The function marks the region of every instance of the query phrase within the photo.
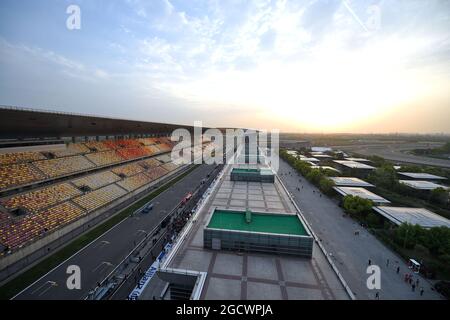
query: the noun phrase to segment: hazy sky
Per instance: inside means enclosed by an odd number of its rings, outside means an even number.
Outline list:
[[[207,126],[239,126],[305,132],[450,132],[450,1],[414,0],[397,1],[329,0],[306,1],[166,0],[86,0],[82,1],[2,0],[0,4],[0,104],[49,109],[153,121],[193,124],[193,120],[201,120]],[[73,3],[81,8],[81,30],[70,30],[66,27],[67,7]]]

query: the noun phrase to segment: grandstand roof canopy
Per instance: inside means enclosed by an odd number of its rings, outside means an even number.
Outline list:
[[[325,170],[326,169],[338,172],[339,174],[340,172],[339,170],[335,168],[330,166],[326,166],[312,165],[311,168],[314,169],[321,169]]]
[[[333,160],[334,162],[349,168],[354,169],[375,169],[375,167],[358,162],[354,161],[344,160]]]
[[[334,182],[336,186],[358,187],[373,187],[375,186],[365,181],[358,178],[352,177],[331,177],[328,179],[330,179]]]
[[[308,157],[300,155],[300,157],[299,155],[300,160],[304,161],[313,162],[318,162],[321,161],[316,158],[312,157]]]
[[[311,147],[311,151],[316,152],[331,152],[333,149],[329,147]]]
[[[445,186],[428,181],[418,180],[399,180],[400,183],[412,188],[420,190],[433,190],[438,188],[442,188],[447,189]]]
[[[119,119],[102,117],[91,115],[86,115],[58,112],[37,110],[13,107],[8,107],[0,106],[0,139],[42,138],[55,137],[90,136],[120,135],[131,134],[154,134],[159,133],[170,134],[175,128],[185,128],[192,131],[193,126],[182,125]]]
[[[390,201],[385,199],[384,198],[373,193],[364,188],[360,187],[333,187],[333,189],[343,196],[350,195],[359,197],[365,199],[371,200],[375,203],[381,203],[379,204],[387,203],[385,204],[390,203]]]
[[[437,176],[432,174],[424,173],[403,172],[398,172],[398,174],[406,177],[414,179],[429,180],[446,180],[446,178],[441,176]]]
[[[326,154],[318,153],[311,153],[312,156],[316,158],[332,158],[332,156]]]
[[[374,210],[396,224],[399,225],[403,223],[417,224],[425,228],[428,228],[442,226],[450,227],[450,220],[436,214],[424,208],[393,207],[379,206],[374,208]]]
[[[364,158],[348,157],[349,158],[345,158],[345,160],[359,162],[371,162],[373,161]]]

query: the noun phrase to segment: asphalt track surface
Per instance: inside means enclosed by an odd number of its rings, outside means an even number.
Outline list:
[[[282,181],[293,196],[296,203],[325,248],[356,297],[356,299],[370,300],[375,298],[375,294],[378,290],[380,299],[406,299],[410,300],[431,299],[441,299],[440,295],[431,288],[431,284],[422,277],[414,274],[414,280],[419,279],[419,286],[413,292],[410,285],[403,280],[404,275],[411,272],[404,261],[370,233],[349,217],[344,217],[344,212],[333,199],[321,194],[317,188],[300,175],[284,161],[280,159],[280,167],[278,173]],[[367,270],[369,258],[372,265],[379,265],[381,274],[381,290],[368,289],[366,282],[368,277]],[[422,286],[424,290],[424,295],[420,296],[419,291]],[[359,235],[355,235],[355,231],[359,231]],[[401,269],[397,275],[397,267]]]
[[[450,168],[450,160],[421,156],[416,156],[407,152],[411,150],[416,149],[434,148],[442,145],[442,143],[387,143],[383,144],[371,144],[363,145],[341,146],[334,146],[333,148],[357,153],[368,156],[375,155],[396,162],[443,167],[446,168]]]
[[[153,210],[148,214],[140,214],[125,219],[45,275],[14,297],[14,299],[41,300],[80,300],[85,298],[91,290],[111,272],[135,246],[140,241],[146,236],[145,232],[149,232],[160,223],[163,218],[179,203],[188,192],[193,192],[203,179],[214,170],[215,166],[211,165],[201,165],[188,175],[167,190],[156,197],[151,201],[154,205]],[[68,265],[78,265],[81,270],[81,289],[69,290],[65,284],[69,276],[66,272]]]

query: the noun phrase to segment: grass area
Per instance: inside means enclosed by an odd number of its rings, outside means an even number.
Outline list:
[[[8,282],[0,288],[0,300],[5,300],[11,298],[32,283],[41,277],[46,273],[80,250],[84,247],[130,215],[145,204],[169,188],[189,174],[198,167],[196,165],[179,176],[163,185],[159,188],[132,205],[121,211],[117,214],[104,222],[98,226],[77,238],[64,247],[60,249],[53,254],[20,275]]]

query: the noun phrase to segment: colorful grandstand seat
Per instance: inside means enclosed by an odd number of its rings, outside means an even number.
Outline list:
[[[130,192],[135,190],[142,186],[151,182],[151,180],[148,176],[143,173],[140,173],[133,176],[126,178],[121,181],[117,183],[119,185]]]
[[[161,166],[153,168],[152,168],[147,171],[146,170],[146,174],[151,180],[151,181],[155,180],[163,176],[169,172]]]
[[[73,199],[72,201],[76,203],[85,209],[89,212],[93,211],[123,196],[127,193],[126,191],[115,184],[110,185],[106,186],[81,196]]]
[[[80,143],[69,143],[66,147],[66,149],[64,150],[51,152],[57,157],[65,157],[70,156],[87,153],[91,152],[89,148],[87,148],[84,144]]]
[[[92,190],[94,190],[104,186],[118,181],[122,179],[121,178],[110,171],[105,171],[103,172],[97,173],[85,176],[84,177],[73,180],[72,181],[72,182],[75,186],[80,187],[86,186]]]
[[[67,200],[82,194],[83,193],[69,183],[61,183],[48,187],[14,196],[8,199],[0,201],[5,208],[10,209],[24,208],[30,212],[37,212],[42,209]]]
[[[37,160],[42,160],[47,158],[44,155],[39,152],[18,152],[14,153],[4,153],[0,154],[0,165],[14,164],[15,163],[29,162]]]
[[[142,166],[146,166],[147,168],[151,168],[159,166],[162,163],[158,161],[158,160],[154,158],[149,158],[151,159],[146,159],[140,162],[140,163]]]
[[[117,149],[116,151],[123,159],[128,160],[152,155],[153,153],[150,152],[150,151],[143,147],[133,147],[131,148],[125,148]]]
[[[84,143],[88,148],[95,152],[107,151],[111,150],[107,145],[102,142],[96,141],[89,141]]]
[[[32,163],[36,166],[43,172],[50,177],[57,177],[63,175],[87,170],[95,167],[95,165],[86,159],[84,156],[79,155],[75,156],[45,160],[39,161]]]
[[[45,176],[36,170],[32,165],[25,163],[20,163],[16,164],[4,165],[0,166],[0,189],[6,189],[11,187],[16,186],[27,184],[35,181],[45,179]]]
[[[69,223],[85,214],[85,211],[72,203],[68,202],[63,203],[47,209],[39,213],[32,214],[17,218],[18,219],[12,219],[6,223],[0,226],[0,243],[4,244],[11,250],[22,247],[28,242],[33,241]]]
[[[141,172],[144,171],[144,168],[136,163],[133,163],[129,164],[117,167],[111,170],[111,171],[120,176],[122,175],[125,176],[131,176],[133,175]]]
[[[120,162],[124,160],[115,152],[117,151],[105,151],[103,152],[96,152],[89,154],[86,155],[86,159],[87,158],[98,166],[102,166]]]

